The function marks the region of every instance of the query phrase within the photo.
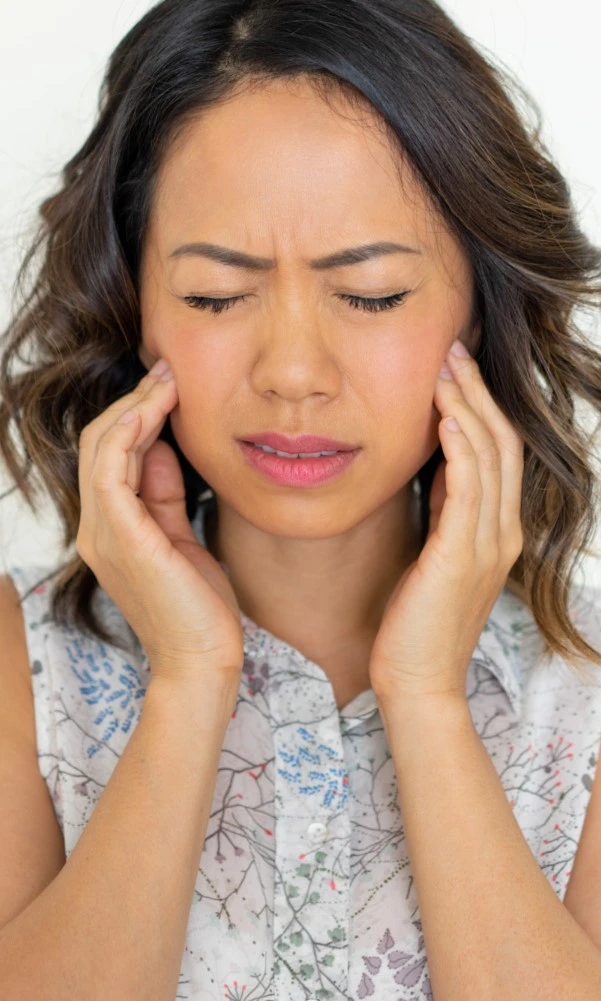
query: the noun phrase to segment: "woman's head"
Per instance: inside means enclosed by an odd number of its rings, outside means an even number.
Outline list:
[[[179,404],[171,415],[171,430],[187,459],[213,487],[216,495],[266,532],[314,538],[343,533],[400,492],[439,447],[439,413],[432,405],[438,371],[456,336],[475,346],[473,276],[467,255],[436,213],[432,202],[366,106],[361,113],[342,98],[326,101],[309,77],[249,87],[203,112],[172,145],[159,168],[139,272],[141,320],[140,360],[149,368],[160,355],[169,359],[177,381]],[[249,467],[238,443],[268,429],[293,435],[306,432],[334,438],[361,450],[346,474],[310,491],[276,486]],[[228,248],[261,259],[260,267],[232,266],[207,255],[201,244]],[[381,252],[354,259],[349,250],[378,243]],[[225,305],[199,309],[198,296],[226,300]],[[346,250],[348,263],[327,259]],[[369,300],[391,298],[379,306]]]
[[[474,353],[490,391],[525,441],[523,504],[524,549],[508,582],[530,605],[548,644],[563,655],[595,656],[568,619],[567,601],[573,570],[594,533],[596,499],[591,444],[574,416],[576,397],[601,408],[601,355],[574,326],[575,308],[599,302],[601,255],[580,230],[565,180],[510,99],[500,76],[432,0],[167,0],[148,11],[110,57],[98,122],[81,149],[64,168],[62,189],[42,204],[42,228],[23,265],[21,280],[41,249],[44,255],[33,287],[8,329],[0,381],[0,448],[24,497],[32,498],[26,475],[32,465],[60,507],[66,546],[75,540],[79,519],[77,480],[79,433],[103,409],[130,389],[160,353],[175,369],[180,403],[161,435],[175,447],[184,471],[190,517],[207,482],[230,501],[285,533],[292,519],[309,535],[342,531],[334,484],[312,511],[305,492],[278,506],[277,493],[234,496],[239,465],[234,439],[261,430],[315,431],[364,446],[347,478],[354,504],[343,517],[358,520],[416,476],[421,487],[424,539],[429,484],[440,459],[432,399],[437,372],[452,340],[459,335]],[[107,637],[90,608],[94,577],[77,554],[67,561],[57,580],[55,614]],[[273,269],[242,271],[193,255],[170,256],[178,246],[201,240],[277,261]],[[306,261],[373,240],[403,243],[421,252],[386,254],[336,270],[310,267]],[[403,303],[380,313],[355,309],[342,295],[379,297],[406,291]],[[193,295],[247,297],[216,315],[182,301]],[[36,350],[27,370],[10,372],[26,341]],[[8,436],[12,418],[26,447],[23,461]]]

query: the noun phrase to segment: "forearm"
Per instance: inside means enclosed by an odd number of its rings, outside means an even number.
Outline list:
[[[516,821],[494,765],[474,727],[466,701],[413,702],[390,698],[379,703],[396,771],[400,808],[421,917],[434,1001],[587,1001],[597,1001],[601,995],[601,953],[556,896],[541,870]]]
[[[157,678],[147,688],[140,720],[71,855],[53,883],[0,933],[0,996],[15,1001],[35,998],[39,1001],[106,1001],[172,1001],[176,994],[190,907],[214,791],[219,758],[237,693],[223,686],[195,691]]]

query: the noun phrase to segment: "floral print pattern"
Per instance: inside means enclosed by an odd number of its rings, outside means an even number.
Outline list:
[[[190,911],[176,999],[187,1001],[351,1001],[386,998],[392,1001],[432,1001],[427,957],[397,794],[395,771],[373,691],[367,689],[339,711],[325,671],[242,614],[246,649],[238,696],[221,753],[213,802]],[[595,668],[586,682],[559,658],[543,661],[540,635],[528,609],[505,588],[496,602],[475,649],[467,676],[466,695],[474,724],[492,760],[527,843],[561,901],[565,894],[596,772],[601,734],[601,676]],[[148,658],[117,607],[102,589],[94,596],[108,627],[132,641],[130,654],[52,622],[48,609],[51,567],[40,565],[7,568],[21,594],[33,685],[38,763],[64,836],[67,858],[73,850],[137,724],[149,678]],[[597,650],[601,636],[599,588],[582,587],[573,600],[573,620]],[[192,523],[204,545],[204,503]]]

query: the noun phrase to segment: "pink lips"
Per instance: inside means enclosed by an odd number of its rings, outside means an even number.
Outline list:
[[[280,485],[298,487],[308,487],[324,483],[333,479],[349,467],[361,449],[357,448],[350,451],[338,451],[335,455],[304,459],[298,458],[287,458],[265,452],[255,445],[244,441],[238,442],[249,465],[256,470]],[[322,445],[306,449],[308,451],[333,450]],[[277,447],[283,451],[287,449],[267,443],[273,448]],[[302,451],[307,447],[303,445]]]
[[[320,451],[341,451],[346,452],[355,450],[360,446],[355,446],[348,443],[320,436],[305,434],[295,437],[291,437],[275,432],[264,432],[266,433],[249,434],[247,438],[241,440],[251,443],[265,445],[275,450],[287,452],[292,454],[305,453],[314,453]]]

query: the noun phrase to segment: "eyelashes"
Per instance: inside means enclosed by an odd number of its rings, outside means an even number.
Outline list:
[[[341,295],[340,298],[349,302],[350,307],[360,309],[367,312],[378,312],[394,308],[402,304],[411,291],[407,290],[387,297],[373,298],[360,297],[349,295]]]
[[[351,308],[373,313],[392,309],[402,304],[410,293],[411,290],[406,290],[387,297],[362,297],[342,294],[338,297],[348,302]],[[244,301],[248,296],[240,296],[225,298],[215,298],[200,296],[188,296],[183,299],[190,307],[203,310],[209,310],[214,314],[218,314],[230,308],[238,301]]]

